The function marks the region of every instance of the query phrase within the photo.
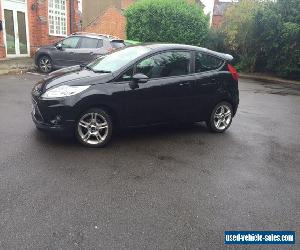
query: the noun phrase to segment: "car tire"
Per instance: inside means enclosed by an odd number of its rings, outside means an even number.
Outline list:
[[[82,145],[90,147],[97,148],[103,147],[111,140],[113,128],[113,122],[112,118],[109,113],[102,109],[98,108],[94,108],[86,111],[87,112],[82,113],[76,123],[75,133],[77,139]]]
[[[38,66],[39,70],[43,73],[49,73],[53,70],[53,66],[51,58],[47,55],[43,55],[38,58]]]
[[[222,133],[227,130],[230,126],[232,122],[233,114],[233,109],[231,104],[227,102],[221,102],[216,105],[212,111],[206,123],[208,127],[212,132],[221,133]]]

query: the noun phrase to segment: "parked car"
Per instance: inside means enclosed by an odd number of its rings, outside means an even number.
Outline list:
[[[87,64],[102,55],[104,55],[116,49],[124,47],[125,45],[124,41],[116,37],[101,34],[85,33],[79,32],[81,33],[75,33],[68,37],[53,45],[49,46],[42,47],[38,49],[35,55],[35,63],[40,71],[44,73],[48,73],[53,70],[71,66],[83,64]]]
[[[239,105],[238,73],[230,63],[233,57],[228,55],[193,46],[168,44],[152,44],[127,47],[95,60],[84,68],[76,67],[51,73],[53,74],[36,84],[32,91],[33,108],[32,117],[37,128],[44,130],[75,134],[79,142],[89,147],[102,147],[109,142],[114,130],[118,127],[135,127],[173,122],[189,122],[206,121],[208,127],[215,132],[224,132],[230,125]]]

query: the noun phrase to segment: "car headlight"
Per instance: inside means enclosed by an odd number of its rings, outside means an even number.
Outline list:
[[[45,92],[42,96],[44,98],[60,98],[75,95],[89,88],[90,86],[91,85],[79,86],[75,86],[61,85],[63,86],[56,87],[49,90]]]

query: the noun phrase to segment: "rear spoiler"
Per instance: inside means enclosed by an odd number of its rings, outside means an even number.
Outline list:
[[[233,56],[229,54],[222,53],[210,50],[206,48],[202,48],[200,49],[204,52],[207,52],[228,62],[231,62],[233,60]]]
[[[233,60],[233,56],[229,54],[223,54],[222,52],[222,58],[224,58],[227,62],[231,62]]]
[[[115,42],[124,43],[124,40],[120,39],[111,39],[110,42]]]

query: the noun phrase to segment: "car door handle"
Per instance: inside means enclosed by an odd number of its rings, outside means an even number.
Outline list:
[[[190,82],[183,82],[178,85],[180,86],[185,86],[190,85]]]
[[[69,54],[74,54],[74,52],[69,52]]]

